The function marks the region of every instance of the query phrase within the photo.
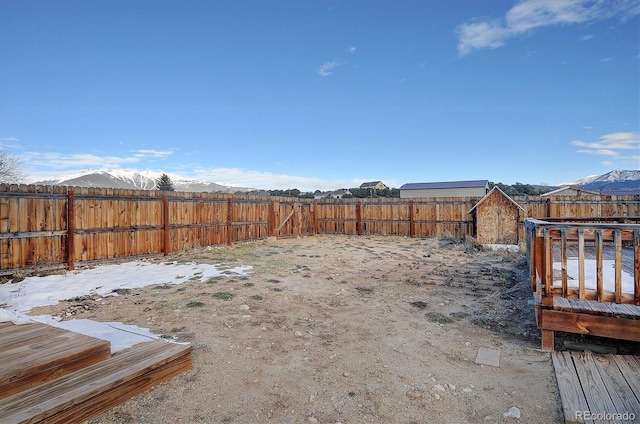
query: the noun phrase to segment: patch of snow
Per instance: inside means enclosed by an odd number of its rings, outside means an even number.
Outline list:
[[[604,290],[610,292],[615,292],[615,260],[603,260],[603,270]],[[595,290],[596,288],[596,278],[597,272],[595,259],[585,259],[585,264],[584,268],[585,276],[585,288]],[[578,259],[570,256],[567,261],[567,270],[568,282],[567,284],[569,288],[578,288]],[[623,270],[621,275],[622,279],[622,293],[634,294],[634,276]],[[553,270],[561,270],[562,266],[561,262],[553,262]],[[555,280],[553,283],[554,287],[562,287],[562,280]]]
[[[518,245],[498,244],[484,244],[483,247],[496,251],[503,250],[514,252],[518,252],[520,249]]]
[[[38,322],[77,333],[104,340],[109,341],[111,345],[111,354],[128,348],[136,344],[159,339],[160,337],[154,334],[148,329],[116,322],[102,322],[86,319],[75,319],[67,321],[61,321],[54,317],[44,315],[40,316],[31,317],[34,322]]]
[[[26,315],[33,307],[55,305],[63,300],[95,294],[105,297],[110,296],[117,296],[116,290],[121,289],[141,288],[152,285],[179,284],[189,281],[205,281],[213,277],[235,274],[244,276],[253,268],[249,266],[240,266],[222,269],[214,265],[190,263],[169,263],[155,264],[139,261],[113,265],[105,265],[90,269],[69,272],[64,275],[52,275],[44,277],[29,277],[18,283],[0,284],[0,322],[12,322],[16,324],[24,324],[38,322],[109,341],[111,346],[112,353],[128,348],[135,344],[160,338],[147,329],[115,322],[100,322],[84,319],[61,321],[59,317],[45,315],[33,316]]]
[[[251,266],[240,266],[230,269],[220,270],[214,265],[190,263],[168,263],[156,264],[140,261],[112,265],[104,265],[90,269],[68,272],[64,275],[53,275],[42,277],[29,277],[18,283],[9,283],[0,285],[0,303],[3,307],[23,314],[27,313],[34,307],[56,305],[59,301],[76,297],[95,294],[105,297],[117,295],[116,290],[139,288],[151,285],[174,284],[180,284],[190,280],[204,281],[212,277],[226,275],[230,273],[243,275],[250,270]]]

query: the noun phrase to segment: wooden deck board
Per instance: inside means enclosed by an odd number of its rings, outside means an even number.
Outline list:
[[[617,412],[616,407],[610,397],[607,388],[593,362],[592,354],[572,355],[573,356],[575,368],[577,374],[589,406],[589,410],[600,413],[604,412],[609,413]]]
[[[620,411],[632,411],[640,405],[633,391],[630,387],[622,372],[615,361],[613,360],[611,355],[590,355],[614,405],[613,412]],[[637,418],[640,420],[640,414]],[[636,412],[640,413],[640,409]]]
[[[110,359],[90,366],[37,387],[0,400],[0,422],[17,423],[27,423],[43,421],[54,423],[82,422],[168,378],[191,368],[191,347],[158,340],[137,345],[115,355]]]
[[[569,352],[555,352],[552,356],[558,386],[562,401],[563,412],[565,417],[565,422],[571,422],[575,417],[575,411],[585,411],[589,409],[585,395],[581,388],[580,381],[576,373],[572,358]],[[592,420],[584,420],[585,423],[592,423]]]
[[[574,298],[565,298],[558,296],[554,296],[553,301],[553,309],[558,311],[589,314],[616,317],[627,319],[640,319],[640,306],[629,304],[617,304],[609,302],[598,302],[594,300],[582,300]]]
[[[4,323],[0,328],[0,344],[4,349],[8,349],[30,343],[35,343],[48,337],[53,333],[48,334],[42,330],[42,324],[36,324],[38,323],[17,325],[12,323]]]
[[[631,423],[640,421],[640,399],[638,395],[640,391],[640,362],[634,356],[606,355],[601,355],[579,352],[553,352],[552,356],[566,423],[598,423],[602,422]],[[597,414],[609,414],[609,416],[602,416]]]
[[[627,383],[636,397],[636,398],[640,403],[640,359],[630,356],[626,357],[626,360],[624,360],[618,356],[614,356],[614,360],[626,379]]]
[[[110,342],[42,324],[33,324],[17,325],[10,323],[0,326],[0,398],[7,397],[50,380],[75,371],[84,367],[107,359],[111,357]]]

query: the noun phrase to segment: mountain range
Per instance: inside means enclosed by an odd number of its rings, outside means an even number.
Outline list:
[[[63,175],[57,178],[35,182],[32,184],[47,185],[54,185],[84,187],[98,187],[124,189],[147,190],[154,190],[156,187],[156,183],[162,174],[161,172],[128,170],[122,169],[89,169],[85,170]],[[178,176],[170,176],[175,191],[190,192],[211,192],[232,193],[245,192],[253,190],[249,188],[227,186],[210,182],[198,180],[182,178]]]
[[[603,193],[611,193],[625,191],[635,191],[640,193],[640,170],[614,170],[601,175],[590,176],[564,184],[560,186],[574,186]]]
[[[33,183],[43,185],[57,185],[87,187],[100,187],[126,189],[153,190],[156,186],[156,181],[163,174],[159,172],[116,169],[89,169],[70,174],[63,175],[57,178]],[[602,175],[596,175],[565,183],[557,187],[550,187],[550,190],[564,186],[573,186],[605,193],[634,191],[640,193],[640,170],[614,170]],[[170,176],[175,190],[187,192],[209,192],[238,193],[254,191],[254,189],[243,187],[235,187],[204,181],[183,178],[178,176]]]

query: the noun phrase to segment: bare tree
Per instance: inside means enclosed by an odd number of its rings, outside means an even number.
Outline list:
[[[21,182],[24,178],[21,167],[21,164],[18,157],[9,155],[0,147],[0,183],[17,183]]]

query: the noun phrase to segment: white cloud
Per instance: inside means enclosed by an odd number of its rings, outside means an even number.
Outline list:
[[[357,48],[353,46],[349,48],[349,53],[353,54],[356,53]]]
[[[333,69],[340,65],[340,63],[336,61],[330,61],[332,62],[327,62],[323,64],[319,67],[317,71],[319,75],[324,77],[332,75],[333,71]]]
[[[629,154],[628,150],[637,153],[640,149],[640,134],[637,132],[616,132],[601,136],[598,141],[588,142],[590,141],[575,140],[570,143],[575,146],[582,148],[576,152],[594,155],[603,156],[607,156],[614,159],[618,162],[630,164],[636,168],[640,162],[640,155],[636,154]],[[610,159],[603,163],[611,164]]]
[[[595,37],[594,36],[590,34],[589,34],[582,36],[580,39],[580,41],[586,41],[591,39]]]
[[[171,155],[172,151],[142,150],[137,150],[126,156],[104,155],[89,153],[83,153],[69,154],[54,152],[26,152],[19,155],[19,156],[26,169],[26,173],[29,181],[38,181],[56,178],[61,174],[65,173],[78,171],[84,169],[107,169],[105,168],[117,169],[123,166],[130,166],[134,164],[139,164],[149,159],[153,160],[159,158],[163,159]]]
[[[141,149],[143,150],[137,150],[133,151],[135,157],[140,158],[152,157],[157,158],[164,158],[169,156],[173,154],[173,151],[167,150],[162,151],[154,150],[148,150]]]
[[[621,150],[633,149],[638,150],[640,147],[640,134],[636,132],[617,132],[615,133],[606,134],[600,137],[599,141],[593,142],[588,142],[577,140],[572,141],[570,144],[581,147],[587,147],[591,149],[623,149]]]
[[[315,177],[301,176],[286,174],[278,174],[269,172],[249,170],[240,168],[213,168],[209,169],[196,169],[190,177],[191,178],[208,181],[230,186],[248,187],[258,189],[278,189],[283,190],[296,188],[303,192],[313,192],[317,190],[325,191],[338,190],[336,189],[359,187],[363,182],[376,180],[373,178],[355,178],[343,180],[335,180],[331,181]],[[391,187],[399,186],[396,180],[388,180],[384,182]]]
[[[214,182],[220,184],[234,186],[247,187],[259,189],[280,189],[285,190],[291,188],[296,188],[304,192],[319,190],[333,190],[341,188],[353,187],[347,184],[351,182],[341,180],[335,181],[329,181],[314,177],[299,176],[284,174],[277,174],[269,172],[248,170],[240,168],[214,168],[210,169],[199,169],[194,171],[193,178]]]
[[[107,169],[112,172],[123,171],[135,171],[143,173],[152,172],[166,172],[173,180],[190,179],[212,182],[228,186],[243,187],[258,189],[280,189],[284,190],[296,188],[304,192],[312,192],[316,190],[326,191],[344,188],[359,187],[362,182],[374,180],[376,178],[362,178],[330,180],[314,177],[269,172],[239,168],[204,168],[196,166],[182,167],[177,164],[171,164],[173,169],[154,169],[153,164],[156,158],[165,158],[173,153],[168,150],[136,150],[129,156],[102,156],[90,153],[67,154],[54,152],[44,153],[30,152],[19,156],[28,167],[27,172],[27,178],[29,182],[50,180],[76,173],[82,173],[89,169]],[[384,181],[388,184],[396,184],[396,181]]]
[[[47,152],[43,153],[37,152],[27,152],[21,155],[24,161],[29,164],[34,166],[64,170],[67,169],[73,169],[99,167],[104,168],[116,168],[124,165],[137,163],[144,159],[149,158],[167,157],[173,153],[168,151],[142,150],[132,151],[132,156],[123,156],[101,155],[88,153],[68,154],[53,152]]]
[[[502,19],[483,19],[460,25],[457,30],[459,38],[458,49],[460,56],[466,55],[476,50],[487,48],[495,49],[502,46],[511,38],[525,34],[537,28],[558,25],[567,25],[618,17],[624,20],[639,14],[640,8],[635,0],[524,0],[519,2],[508,11]],[[583,41],[592,37],[584,36]]]
[[[621,155],[617,152],[613,150],[609,149],[597,149],[595,150],[578,150],[579,153],[583,153],[596,155],[615,156]]]
[[[0,149],[6,148],[11,149],[20,149],[20,144],[21,140],[17,138],[13,137],[2,137],[4,138],[0,138]]]
[[[458,28],[459,38],[458,50],[461,56],[468,54],[475,50],[485,48],[497,48],[504,45],[504,41],[508,36],[508,31],[499,24],[488,22],[478,22],[480,23],[463,24]]]

